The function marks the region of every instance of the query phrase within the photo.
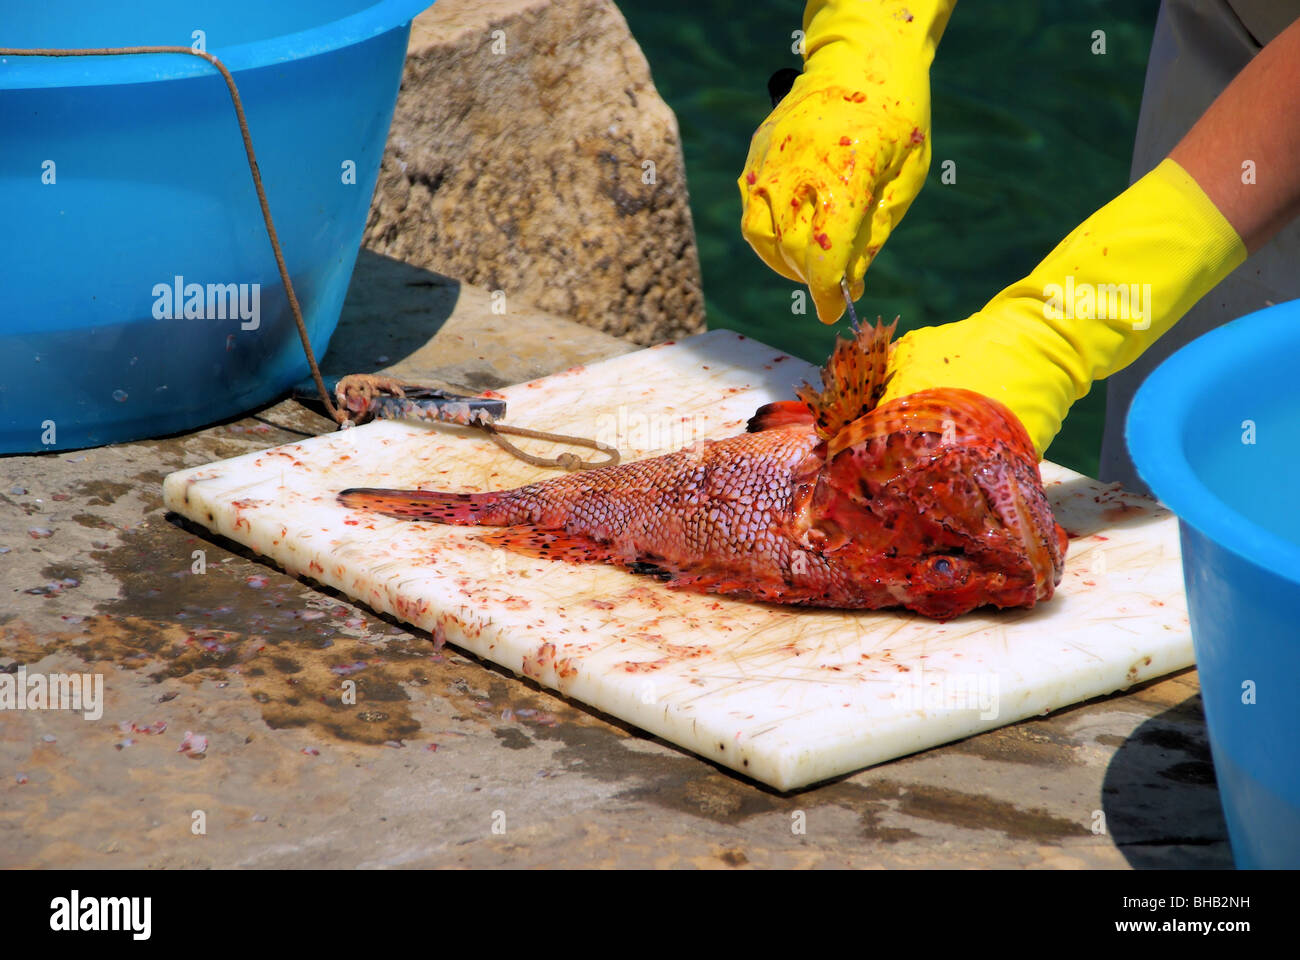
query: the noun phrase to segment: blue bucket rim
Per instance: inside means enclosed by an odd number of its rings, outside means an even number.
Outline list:
[[[1206,537],[1248,563],[1267,569],[1274,575],[1300,585],[1300,547],[1243,515],[1204,485],[1187,460],[1183,443],[1184,429],[1197,385],[1210,382],[1228,358],[1243,358],[1279,342],[1280,334],[1294,335],[1300,304],[1300,298],[1249,313],[1197,338],[1170,356],[1149,375],[1134,397],[1126,421],[1125,433],[1127,445],[1138,473],[1155,495],[1183,521]],[[1251,336],[1241,337],[1242,328],[1250,328]]]
[[[68,87],[160,82],[199,76],[218,76],[212,65],[199,58],[184,54],[154,54],[135,56],[120,55],[70,58],[0,56],[0,89],[56,89]],[[418,14],[433,5],[433,0],[380,0],[349,15],[299,31],[228,46],[208,47],[206,51],[218,57],[232,73],[313,57],[374,38],[408,23]],[[184,38],[178,37],[175,45],[189,45]]]

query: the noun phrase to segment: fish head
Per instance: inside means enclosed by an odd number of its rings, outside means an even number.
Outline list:
[[[1000,606],[1027,605],[1051,597],[1062,576],[1067,537],[1056,521],[1043,490],[1033,445],[1020,421],[1002,404],[969,390],[939,389],[910,394],[879,406],[845,427],[826,443],[821,471],[802,513],[806,540],[825,551],[844,550],[842,557],[861,577],[884,583],[904,605],[945,619],[988,602]]]

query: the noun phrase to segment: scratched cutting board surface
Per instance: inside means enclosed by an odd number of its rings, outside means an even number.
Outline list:
[[[163,486],[167,507],[274,560],[292,574],[307,576],[562,693],[774,787],[788,790],[1130,686],[1193,664],[1175,517],[1157,503],[1044,462],[1042,471],[1058,520],[1072,534],[1064,577],[1054,599],[1031,610],[976,612],[943,624],[900,611],[848,612],[762,605],[669,589],[653,579],[603,565],[526,558],[477,542],[478,530],[398,520],[346,511],[334,494],[350,486],[416,487],[469,491],[506,488],[557,474],[521,463],[470,429],[380,420],[369,425],[171,474]],[[627,460],[664,453],[700,439],[733,436],[761,403],[791,397],[794,384],[817,376],[814,367],[731,331],[717,330],[503,390],[513,424],[616,442]]]

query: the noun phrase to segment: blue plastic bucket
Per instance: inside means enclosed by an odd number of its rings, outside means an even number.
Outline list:
[[[288,390],[308,369],[263,223],[227,86],[211,65],[191,55],[152,55],[82,58],[0,57],[0,208],[5,216],[0,262],[0,452],[65,449],[170,433],[246,412]],[[4,5],[0,13],[0,46],[21,48],[202,44],[232,71],[239,88],[274,221],[314,349],[323,354],[335,328],[361,240],[399,85],[411,20],[430,0],[232,0],[217,5],[152,0],[47,0]]]
[[[1295,482],[1300,469],[1300,300],[1255,312],[1198,338],[1160,365],[1137,392],[1127,420],[1127,441],[1140,476],[1180,520],[1183,568],[1194,644],[1218,785],[1235,861],[1242,868],[1300,868],[1300,521]]]

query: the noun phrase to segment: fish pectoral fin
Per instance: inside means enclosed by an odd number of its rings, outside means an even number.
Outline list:
[[[621,564],[629,571],[638,574],[651,576],[666,582],[674,579],[676,575],[673,571],[662,566],[658,562],[638,559]]]
[[[614,557],[612,562],[635,574],[650,576],[674,589],[687,588],[695,591],[710,592],[732,592],[749,588],[749,582],[731,572],[720,571],[711,566],[694,568],[677,564],[659,557],[640,556],[633,559]]]
[[[587,535],[571,533],[561,530],[544,530],[531,527],[516,526],[489,530],[477,538],[483,543],[502,548],[514,553],[537,558],[563,560],[571,562],[586,562],[609,561],[613,559],[613,552],[610,545]]]
[[[664,581],[667,587],[675,589],[686,589],[697,592],[720,594],[757,601],[781,602],[789,586],[782,581],[765,582],[758,578],[731,570],[710,567],[706,568],[680,568],[673,570],[671,578]]]

